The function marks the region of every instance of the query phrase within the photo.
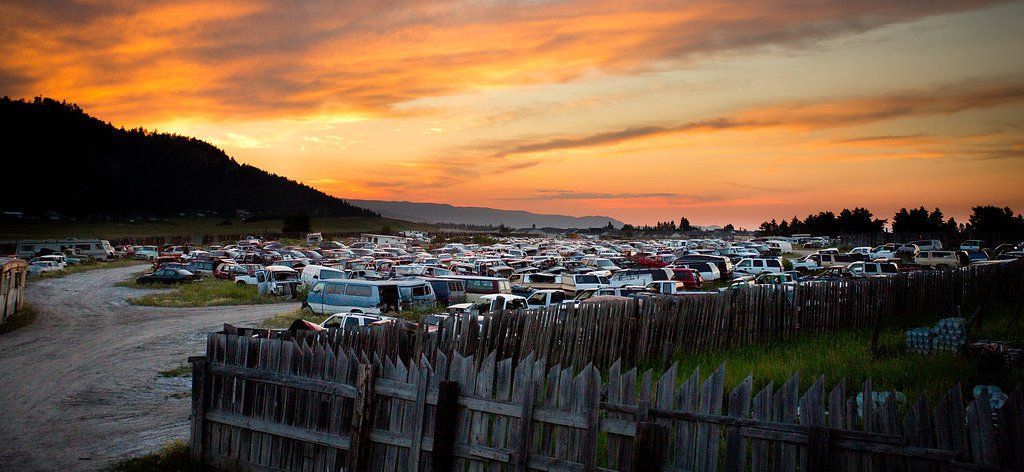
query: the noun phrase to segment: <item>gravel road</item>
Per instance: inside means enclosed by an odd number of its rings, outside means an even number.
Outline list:
[[[183,365],[188,356],[203,354],[206,334],[226,323],[243,325],[255,323],[277,313],[293,309],[290,304],[197,308],[160,308],[131,306],[125,299],[139,294],[140,290],[113,285],[144,268],[138,266],[92,271],[30,283],[26,296],[39,315],[34,324],[0,336],[0,471],[69,471],[102,469],[115,460],[145,454],[175,439],[188,438],[191,377],[163,378],[158,373]]]

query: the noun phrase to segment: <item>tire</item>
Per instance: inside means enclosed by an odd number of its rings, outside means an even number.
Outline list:
[[[243,286],[247,284],[243,281],[237,281],[236,284],[239,285]]]

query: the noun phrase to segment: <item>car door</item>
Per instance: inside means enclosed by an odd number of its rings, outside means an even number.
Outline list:
[[[752,259],[751,273],[758,274],[766,271],[765,266],[765,261],[761,259]]]
[[[324,302],[326,295],[326,284],[319,282],[314,285],[307,294],[307,303],[315,313],[323,314],[325,312],[324,307]]]

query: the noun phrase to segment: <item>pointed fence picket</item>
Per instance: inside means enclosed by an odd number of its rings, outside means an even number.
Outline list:
[[[432,470],[449,450],[458,471],[514,471],[745,470],[1021,470],[1024,466],[1024,396],[1019,386],[1001,408],[993,411],[986,393],[966,404],[958,385],[932,407],[923,397],[902,409],[891,399],[879,405],[867,400],[859,410],[844,381],[828,389],[821,375],[803,392],[796,374],[781,386],[765,385],[759,389],[750,375],[726,391],[724,364],[704,378],[699,371],[683,374],[673,364],[663,371],[623,369],[617,360],[604,373],[595,365],[551,364],[530,352],[518,359],[499,359],[494,351],[484,359],[442,352],[422,353],[416,363],[357,351],[326,335],[268,339],[216,332],[208,337],[207,356],[193,358],[192,454],[221,469],[250,471]],[[458,392],[452,404],[439,405],[444,382],[457,382]],[[434,441],[445,428],[452,428],[454,441],[449,449]],[[859,390],[870,400],[873,384],[866,380]]]

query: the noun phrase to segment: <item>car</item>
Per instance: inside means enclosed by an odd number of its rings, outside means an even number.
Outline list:
[[[447,309],[447,313],[450,315],[474,314],[479,315],[494,311],[509,310],[516,310],[528,308],[527,298],[509,294],[488,294],[480,297],[471,303],[466,303],[450,305]]]
[[[357,328],[370,325],[375,322],[381,321],[388,318],[380,315],[359,313],[338,313],[330,316],[318,325],[326,329],[335,328],[346,330]]]
[[[941,241],[932,239],[933,240],[922,240],[912,241],[911,244],[917,245],[919,249],[923,251],[926,250],[942,250],[943,248]]]
[[[45,262],[52,262],[57,265],[60,269],[64,269],[68,266],[67,257],[62,254],[50,254],[36,257],[31,259],[30,263]]]
[[[559,305],[569,298],[564,291],[555,289],[551,289],[547,290],[538,290],[532,293],[527,299],[527,304],[530,309],[543,308],[548,306]]]
[[[872,262],[859,261],[850,264],[846,267],[851,274],[862,277],[877,277],[892,276],[898,274],[899,268],[897,264],[893,262],[874,261]]]
[[[617,272],[608,278],[608,282],[611,287],[636,286],[642,286],[655,281],[671,280],[673,276],[673,272],[671,268],[665,268],[649,268],[627,269]]]
[[[957,268],[970,264],[970,259],[966,252],[962,251],[921,250],[914,258],[914,263],[918,264],[924,267],[930,267],[938,269]]]
[[[700,288],[705,281],[698,270],[689,268],[672,268],[673,274],[672,280],[682,282],[687,289],[695,289]]]
[[[781,261],[776,258],[744,258],[738,262],[734,269],[736,273],[754,275],[766,272],[774,272],[779,273],[783,272],[783,267]]]
[[[302,307],[314,313],[323,314],[343,312],[358,313],[372,313],[376,314],[401,311],[411,309],[427,309],[435,306],[436,300],[431,284],[423,280],[403,280],[379,281],[348,279],[339,280],[321,280],[311,288]]]
[[[677,265],[682,263],[695,262],[709,262],[714,264],[718,269],[720,274],[720,278],[728,278],[732,276],[734,268],[732,262],[728,257],[708,254],[686,254],[677,258],[673,263]]]
[[[985,241],[979,240],[966,240],[960,245],[959,249],[966,251],[980,251],[988,246]]]
[[[137,278],[136,281],[139,284],[147,284],[160,283],[167,284],[195,282],[201,280],[201,276],[184,269],[173,269],[161,268],[152,273],[143,275]]]
[[[57,262],[49,260],[43,260],[39,261],[35,261],[28,264],[28,275],[38,275],[45,272],[56,272],[64,269]]]
[[[722,277],[721,273],[715,264],[708,262],[699,262],[695,261],[691,262],[680,262],[676,261],[668,268],[683,268],[697,270],[704,281],[715,281],[721,279]]]

